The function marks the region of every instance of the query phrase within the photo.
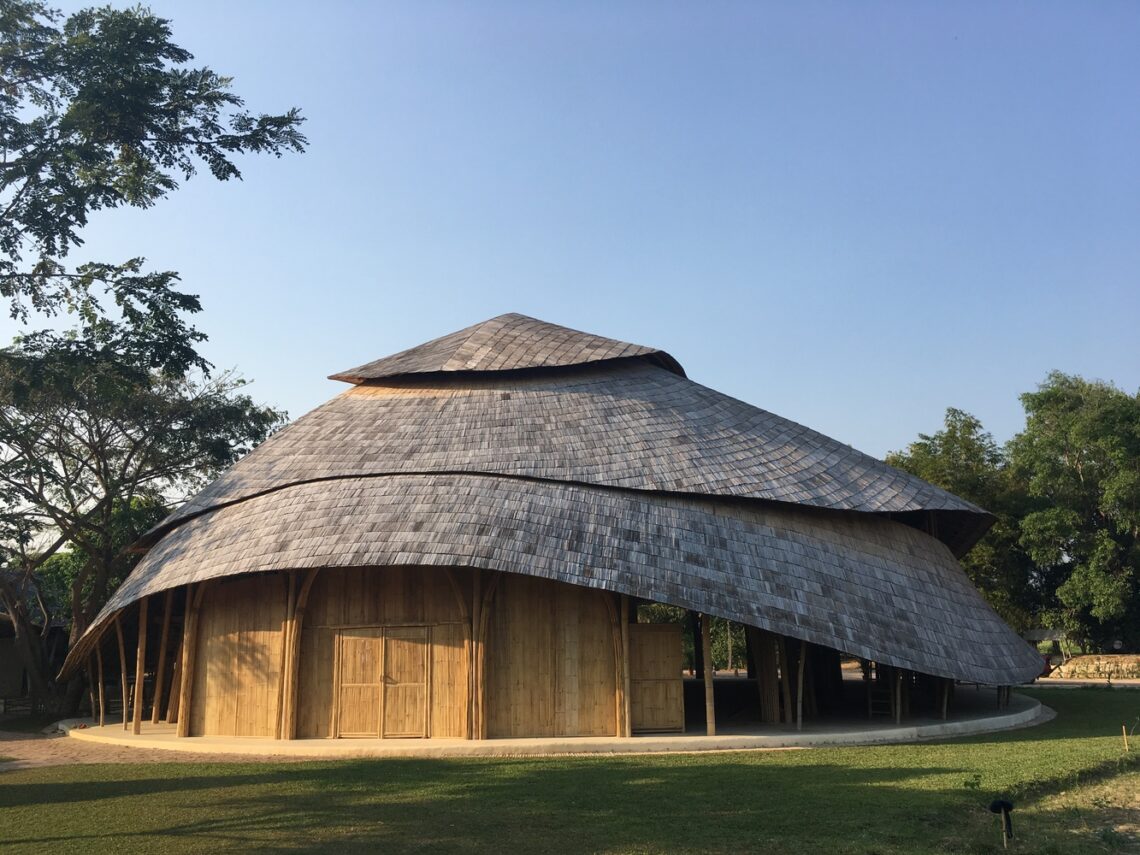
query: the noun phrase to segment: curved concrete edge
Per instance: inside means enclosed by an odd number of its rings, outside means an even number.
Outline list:
[[[815,747],[893,744],[938,740],[1030,727],[1053,720],[1055,712],[1034,699],[1015,694],[1024,707],[1004,714],[953,721],[874,729],[827,730],[760,734],[692,735],[650,735],[627,738],[583,737],[484,740],[436,739],[421,741],[340,740],[322,739],[280,741],[254,737],[175,737],[172,728],[136,736],[121,730],[121,723],[103,728],[93,727],[85,720],[75,719],[60,722],[56,727],[70,737],[107,745],[149,748],[190,753],[269,757],[283,759],[343,759],[400,757],[419,758],[572,756],[577,755],[618,755],[757,750],[791,750]]]

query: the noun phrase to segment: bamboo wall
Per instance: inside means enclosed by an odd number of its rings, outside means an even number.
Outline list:
[[[475,594],[470,570],[414,567],[326,569],[317,572],[305,604],[296,611],[301,630],[297,666],[296,737],[461,737],[473,735],[472,692],[483,692],[487,737],[617,735],[622,720],[621,641],[615,599],[603,592],[535,578],[506,574],[484,577],[485,639],[485,679],[473,680]],[[289,573],[254,574],[208,587],[201,603],[191,698],[190,735],[275,736],[288,695],[281,667],[287,645],[283,633],[292,598]],[[680,641],[671,631],[632,626],[634,716],[640,728],[671,729],[680,696],[670,684],[680,684]]]
[[[616,667],[613,623],[602,592],[529,577],[505,574],[501,577],[492,608],[487,643],[487,683],[488,737],[616,735]]]
[[[298,702],[298,737],[373,736],[413,736],[464,737],[468,705],[468,650],[469,622],[464,607],[470,596],[469,573],[453,570],[454,585],[443,568],[396,567],[321,570],[312,589],[302,629]]]
[[[285,575],[273,573],[226,580],[211,587],[207,592],[201,608],[190,730],[191,735],[252,736],[275,736],[282,655],[282,622],[285,616],[287,589]]]
[[[678,624],[631,624],[630,629],[631,725],[633,732],[684,731],[684,709],[682,667],[682,626]]]

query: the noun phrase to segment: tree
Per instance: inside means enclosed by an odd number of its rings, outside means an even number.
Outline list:
[[[172,42],[169,23],[142,9],[87,9],[66,18],[37,0],[0,0],[0,297],[8,299],[12,316],[26,323],[33,313],[74,312],[79,326],[69,333],[31,332],[0,354],[0,607],[15,621],[19,648],[40,701],[53,709],[68,705],[55,683],[32,625],[49,625],[61,580],[66,584],[72,639],[80,635],[128,565],[123,547],[146,527],[159,506],[166,507],[264,438],[283,416],[239,393],[242,382],[234,373],[214,377],[196,347],[205,337],[186,318],[201,309],[197,297],[177,290],[177,273],[146,271],[143,257],[68,266],[69,253],[82,244],[82,231],[92,212],[127,205],[146,208],[160,201],[203,166],[219,181],[242,177],[234,159],[247,153],[303,152],[302,118],[296,108],[279,115],[252,115],[230,90],[230,79],[189,64],[193,55]]]
[[[131,363],[133,328],[102,319],[77,335],[37,333],[0,352],[0,569],[0,605],[13,622],[34,695],[43,707],[60,711],[79,694],[75,685],[68,696],[54,681],[49,659],[34,626],[50,626],[52,616],[50,583],[65,580],[72,643],[82,634],[130,564],[124,549],[156,521],[156,509],[164,509],[223,470],[280,424],[283,416],[239,393],[243,381],[229,373],[211,378],[166,373],[151,368],[146,358]]]
[[[1111,385],[1053,371],[1036,391],[1020,396],[1027,415],[1026,428],[1010,442],[1013,466],[1025,480],[1035,504],[1020,523],[1020,543],[1055,582],[1054,620],[1076,636],[1102,647],[1118,640],[1131,649],[1140,649],[1140,393],[1132,396]]]
[[[144,273],[142,258],[66,267],[69,251],[82,244],[81,232],[93,211],[127,205],[146,208],[161,200],[204,165],[219,181],[241,177],[233,157],[246,153],[302,152],[307,141],[298,129],[303,120],[296,108],[279,115],[254,115],[242,109],[243,100],[229,91],[231,80],[208,69],[188,67],[192,54],[172,42],[169,23],[143,8],[118,10],[107,7],[85,10],[65,18],[38,0],[0,0],[0,294],[9,300],[13,316],[27,321],[30,311],[76,310],[88,319],[113,307],[128,321],[143,327],[152,312],[164,314],[166,341],[149,343],[152,366],[179,369],[191,364],[205,367],[193,346],[201,337],[180,318],[199,309],[197,298],[174,290],[175,273]]]
[[[1024,631],[1032,624],[1043,594],[1043,580],[1036,574],[1033,562],[1019,541],[1019,521],[1025,510],[1025,487],[1008,465],[1003,451],[975,417],[961,410],[950,408],[946,411],[943,429],[932,435],[923,434],[904,451],[888,453],[886,462],[966,499],[991,512],[996,518],[995,524],[961,561],[971,580],[995,610],[1015,628]]]

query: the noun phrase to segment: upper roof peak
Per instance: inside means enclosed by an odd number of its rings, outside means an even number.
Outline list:
[[[330,379],[359,384],[367,381],[404,375],[446,372],[483,372],[571,366],[608,360],[644,357],[681,376],[685,376],[681,365],[665,351],[594,335],[515,313],[501,315],[406,350],[345,371],[330,375]]]

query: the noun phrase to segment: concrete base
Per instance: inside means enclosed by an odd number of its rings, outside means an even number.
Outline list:
[[[275,740],[253,737],[176,737],[174,725],[144,723],[139,736],[123,730],[121,722],[98,727],[83,719],[67,720],[57,726],[71,737],[106,744],[199,753],[333,759],[367,757],[497,757],[793,749],[821,746],[902,743],[956,737],[1032,726],[1053,719],[1054,712],[1033,699],[1014,693],[1006,711],[973,711],[950,721],[923,719],[901,726],[863,721],[825,722],[806,725],[802,732],[776,726],[754,726],[714,736],[690,734],[639,735],[630,738],[592,737],[470,740],[447,738],[418,740],[340,739]]]

